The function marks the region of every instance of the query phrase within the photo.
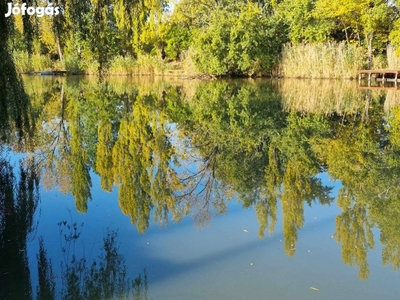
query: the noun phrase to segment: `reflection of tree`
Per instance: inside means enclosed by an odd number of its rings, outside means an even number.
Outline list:
[[[93,122],[98,123],[97,130],[97,142],[95,164],[95,170],[99,175],[102,189],[109,192],[113,189],[114,182],[113,173],[112,150],[115,144],[117,128],[120,120],[120,115],[117,111],[117,107],[122,104],[126,107],[130,105],[126,103],[129,94],[125,93],[119,95],[107,84],[102,84],[94,89],[91,95],[87,93],[86,98],[88,99],[92,106],[97,106],[96,117]]]
[[[201,198],[204,204],[199,213],[206,211],[212,194],[214,200],[227,187],[224,199],[228,199],[230,189],[236,191],[239,199],[247,207],[254,205],[260,225],[259,235],[262,239],[267,228],[272,232],[276,221],[277,205],[278,197],[282,200],[286,250],[288,255],[293,255],[298,231],[303,225],[303,208],[305,200],[310,206],[313,200],[318,200],[322,203],[329,203],[333,200],[329,195],[330,189],[323,186],[315,177],[321,170],[312,147],[313,139],[329,134],[327,123],[323,119],[316,117],[301,116],[296,113],[288,114],[282,112],[279,96],[270,85],[252,86],[248,84],[238,85],[219,82],[201,88],[195,95],[191,103],[191,113],[183,120],[179,120],[181,130],[190,137],[190,142],[204,160],[198,171],[190,176],[191,182],[189,193],[214,190],[206,193]],[[192,209],[196,202],[191,201]],[[216,181],[220,184],[209,184]]]
[[[171,165],[171,159],[174,153],[168,138],[167,124],[163,112],[155,110],[151,105],[156,99],[151,96],[145,97],[138,95],[133,105],[132,111],[128,112],[120,122],[118,136],[112,149],[114,184],[119,185],[119,201],[122,211],[131,217],[131,222],[137,225],[138,231],[143,233],[148,226],[151,207],[155,207],[155,221],[168,221],[168,211],[176,218],[174,193],[179,187],[179,181]]]
[[[381,231],[382,256],[384,265],[391,262],[396,269],[399,245],[398,230],[395,235],[393,229],[398,227],[398,222],[396,204],[398,199],[400,175],[399,148],[391,139],[391,134],[385,126],[386,122],[380,97],[371,99],[364,111],[368,111],[368,117],[364,117],[367,113],[362,111],[353,115],[349,114],[341,116],[340,120],[331,118],[332,128],[335,133],[334,138],[321,139],[316,147],[320,158],[324,161],[328,171],[334,179],[340,179],[343,185],[339,192],[337,202],[342,212],[336,219],[336,239],[341,244],[343,261],[350,265],[356,265],[359,269],[359,277],[365,281],[369,275],[369,269],[367,257],[369,249],[374,248],[374,239],[372,229],[376,225]],[[389,117],[390,122],[395,121]]]
[[[280,202],[285,235],[285,253],[294,256],[298,233],[304,222],[304,204],[331,204],[330,188],[322,184],[317,175],[325,169],[334,179],[340,179],[346,192],[352,200],[350,206],[340,206],[344,212],[337,218],[337,237],[342,245],[343,259],[347,263],[359,266],[362,278],[367,278],[366,256],[373,240],[369,235],[373,225],[380,229],[384,264],[389,263],[398,268],[400,243],[398,238],[397,205],[399,178],[399,114],[394,108],[388,116],[383,115],[381,95],[371,94],[364,106],[349,100],[346,112],[323,110],[326,114],[283,111],[281,97],[273,85],[265,82],[233,82],[217,81],[200,83],[187,99],[184,88],[172,86],[149,86],[96,84],[80,81],[71,85],[65,84],[64,114],[56,116],[56,120],[64,119],[63,143],[54,151],[59,167],[53,167],[54,173],[64,174],[70,190],[75,180],[74,194],[83,211],[90,194],[90,167],[99,174],[102,188],[110,192],[115,184],[119,186],[119,201],[122,211],[129,216],[140,232],[147,230],[152,209],[156,223],[167,223],[170,213],[176,222],[190,213],[199,225],[206,225],[214,215],[227,212],[227,200],[237,197],[246,209],[253,206],[260,225],[259,234],[262,239],[267,231],[273,233]],[[57,87],[47,94],[46,111],[58,100],[61,88]],[[37,147],[43,149],[48,140],[43,136],[37,142]],[[178,130],[170,130],[171,122],[176,122]],[[348,250],[356,245],[359,251]]]
[[[180,182],[172,166],[173,148],[168,137],[168,124],[164,112],[156,107],[164,102],[165,92],[158,94],[162,96],[159,100],[157,94],[139,94],[135,86],[128,86],[124,89],[114,89],[109,83],[90,84],[82,80],[76,86],[62,85],[60,111],[48,117],[55,119],[47,123],[38,141],[39,154],[48,187],[56,184],[66,192],[71,192],[75,198],[77,209],[82,212],[87,211],[87,200],[91,198],[91,185],[90,170],[91,166],[100,175],[101,185],[104,190],[111,191],[114,185],[119,185],[119,202],[124,213],[130,215],[133,223],[137,224],[139,232],[144,232],[148,226],[151,207],[155,208],[155,221],[166,222],[170,211],[177,221],[179,215],[175,211],[176,203],[173,193],[179,188]],[[58,100],[58,96],[50,97],[49,105]],[[60,89],[52,91],[57,95]]]
[[[191,212],[197,225],[202,227],[210,223],[212,218],[212,214],[211,207],[216,210],[217,214],[221,214],[227,212],[226,197],[226,188],[216,177],[216,171],[218,163],[218,146],[216,146],[209,155],[205,157],[200,161],[196,159],[195,170],[184,175],[181,179],[184,184],[185,189],[178,197],[178,201],[186,203],[187,207],[187,211]]]
[[[115,181],[119,185],[119,203],[124,214],[130,215],[132,224],[137,224],[138,231],[143,233],[147,229],[150,212],[151,201],[150,194],[150,178],[149,169],[151,166],[151,159],[152,151],[150,145],[152,138],[152,131],[149,125],[149,119],[148,110],[138,102],[134,107],[134,111],[128,116],[121,121],[118,133],[118,138],[113,149],[113,155],[114,175]]]
[[[38,270],[38,284],[36,294],[36,299],[41,300],[49,300],[56,299],[56,285],[54,279],[55,277],[52,268],[51,260],[48,258],[46,249],[45,248],[43,238],[39,238],[39,253],[37,254]]]
[[[101,120],[98,126],[98,139],[96,155],[96,170],[100,176],[101,184],[102,189],[109,192],[112,191],[113,186],[112,161],[112,150],[114,142],[112,130],[112,126],[111,122],[107,123]]]
[[[40,95],[30,94],[33,102],[38,101],[34,98],[46,98],[46,102],[42,104],[45,108],[38,121],[42,123],[36,127],[41,128],[36,134],[36,138],[37,142],[40,146],[37,152],[39,157],[38,161],[43,170],[42,181],[46,189],[50,189],[56,185],[63,193],[69,192],[71,187],[70,179],[72,172],[72,167],[70,163],[71,157],[70,141],[71,137],[70,131],[68,125],[68,115],[67,96],[65,92],[65,87],[63,83],[60,87],[58,83],[52,83],[45,92]]]
[[[84,143],[83,134],[83,128],[84,124],[81,120],[81,109],[79,105],[79,99],[71,99],[69,104],[71,107],[71,118],[69,125],[71,136],[70,146],[71,152],[71,163],[72,167],[71,186],[71,192],[75,199],[75,203],[76,207],[79,212],[87,212],[87,200],[91,200],[91,193],[90,189],[92,185],[91,178],[89,173],[88,156],[87,150]]]
[[[382,247],[382,261],[383,265],[391,264],[394,270],[398,270],[400,267],[400,221],[400,204],[398,195],[400,191],[395,191],[396,195],[392,194],[390,198],[387,198],[376,206],[376,211],[371,212],[373,220],[378,224],[381,231],[380,240]]]
[[[89,265],[85,257],[80,258],[75,255],[76,243],[80,236],[79,226],[75,223],[71,225],[66,222],[59,222],[60,235],[64,237],[63,244],[64,260],[62,263],[62,287],[61,291],[62,299],[72,299],[76,300],[83,299],[128,299],[132,296],[138,299],[147,299],[148,284],[146,270],[144,270],[144,278],[140,275],[132,282],[127,276],[127,270],[124,257],[120,254],[116,231],[108,231],[103,240],[103,246],[97,259]]]
[[[282,191],[281,191],[285,253],[289,256],[294,256],[298,230],[304,225],[304,202],[311,206],[312,201],[318,200],[322,204],[328,204],[334,200],[329,195],[331,188],[322,185],[321,181],[314,177],[322,171],[313,148],[314,141],[330,133],[325,120],[313,115],[309,115],[303,116],[296,113],[292,113],[287,117],[288,125],[284,130],[281,138],[276,141],[279,151],[278,155],[280,162]]]
[[[30,299],[32,296],[32,290],[30,280],[30,273],[27,254],[27,243],[30,235],[35,229],[33,218],[39,198],[38,189],[38,179],[31,161],[27,161],[21,164],[19,172],[19,181],[16,185],[12,168],[8,162],[0,157],[0,244],[0,299]]]
[[[355,265],[359,267],[359,271],[358,276],[365,281],[369,276],[369,267],[367,259],[367,254],[368,250],[374,248],[374,239],[372,231],[372,223],[367,216],[367,210],[364,204],[358,203],[352,203],[354,200],[351,193],[342,189],[339,194],[338,201],[338,205],[343,211],[341,215],[337,216],[336,221],[336,240],[342,243],[342,256],[344,263],[352,266]]]
[[[230,84],[226,82],[213,82],[199,87],[190,103],[186,114],[181,114],[178,121],[180,131],[187,135],[192,150],[185,155],[189,157],[194,156],[193,149],[200,158],[195,162],[198,166],[194,174],[188,174],[186,181],[188,187],[184,194],[190,195],[187,202],[196,220],[209,223],[212,209],[218,214],[226,211],[226,201],[233,197],[236,191],[240,200],[245,206],[249,206],[261,199],[264,192],[260,189],[262,185],[265,166],[267,162],[263,149],[268,147],[269,140],[284,122],[280,115],[279,97],[269,85],[254,86],[246,84]]]
[[[29,263],[27,253],[27,243],[30,235],[35,230],[34,215],[39,200],[38,185],[38,179],[33,162],[28,160],[21,162],[19,173],[20,180],[16,183],[12,167],[5,159],[0,158],[0,253],[0,299],[35,299],[31,285]],[[119,251],[116,239],[118,234],[113,231],[109,232],[103,241],[103,250],[98,259],[88,265],[85,258],[78,259],[74,252],[75,247],[70,247],[80,236],[79,228],[75,225],[71,226],[65,222],[60,222],[60,233],[65,240],[63,247],[64,254],[68,256],[63,264],[62,281],[62,299],[105,299],[122,298],[147,299],[148,284],[146,271],[131,282],[127,277],[125,260]],[[39,238],[39,251],[37,255],[38,269],[38,285],[36,289],[36,299],[57,299],[52,263],[47,254],[43,239]]]

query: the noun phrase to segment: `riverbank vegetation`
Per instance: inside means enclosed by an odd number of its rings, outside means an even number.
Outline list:
[[[139,2],[124,0],[86,0],[78,1],[67,0],[62,2],[53,1],[55,5],[60,6],[63,13],[55,17],[13,16],[14,29],[9,42],[19,72],[26,73],[43,70],[55,69],[84,74],[162,74],[191,76],[202,74],[213,76],[272,76],[330,78],[352,78],[357,70],[363,68],[400,67],[397,63],[393,66],[393,53],[400,51],[400,15],[397,1],[374,0],[370,1],[349,0],[338,2],[323,0],[273,0],[241,1],[223,0],[219,1],[205,0],[189,1],[146,0]],[[45,1],[38,1],[39,5],[45,5]],[[386,49],[390,45],[391,55]]]

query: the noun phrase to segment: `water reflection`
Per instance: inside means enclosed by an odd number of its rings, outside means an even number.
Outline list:
[[[30,282],[30,272],[27,254],[27,244],[35,229],[34,219],[33,217],[36,210],[39,198],[38,189],[38,177],[34,170],[32,162],[30,161],[20,165],[18,180],[16,180],[12,167],[9,162],[0,156],[0,253],[0,299],[30,299],[32,296],[32,290]]]
[[[335,200],[342,212],[336,218],[336,231],[334,236],[341,247],[343,263],[358,267],[361,280],[369,277],[368,252],[375,247],[373,228],[379,228],[383,264],[390,264],[396,269],[400,267],[399,207],[400,143],[400,111],[397,106],[398,91],[372,91],[358,90],[355,82],[253,81],[171,82],[162,80],[151,82],[114,79],[101,83],[89,79],[71,78],[34,78],[26,78],[26,89],[30,99],[30,110],[37,112],[31,119],[36,128],[33,136],[23,143],[11,140],[7,143],[29,154],[39,167],[42,184],[48,189],[56,187],[64,193],[72,193],[76,208],[81,213],[87,212],[93,189],[91,171],[99,175],[101,188],[107,193],[118,187],[118,200],[121,211],[127,215],[140,233],[146,233],[152,216],[156,223],[167,224],[170,217],[177,222],[190,214],[198,226],[208,226],[214,216],[227,213],[228,201],[235,198],[246,208],[253,208],[259,223],[259,237],[274,233],[277,220],[282,218],[284,237],[284,251],[287,256],[295,256],[299,230],[304,226],[304,208],[313,204],[332,205]],[[332,197],[332,187],[322,182],[319,176],[320,172],[328,172],[332,179],[340,181],[342,186],[336,199]],[[39,258],[45,263],[45,243],[41,243]],[[70,276],[83,265],[79,260],[75,260]],[[44,268],[40,274],[45,278],[49,268]],[[80,288],[77,293],[83,293],[88,287]],[[51,284],[44,289],[51,294]],[[277,215],[281,206],[282,217]]]
[[[53,265],[51,260],[48,256],[43,237],[38,238],[39,250],[36,256],[37,260],[37,276],[38,284],[35,290],[31,282],[32,271],[27,253],[27,243],[34,240],[35,229],[34,216],[39,202],[38,181],[35,165],[31,160],[22,161],[19,170],[19,180],[16,181],[13,169],[9,162],[0,156],[0,180],[1,184],[0,193],[0,279],[0,299],[72,299],[147,299],[148,283],[146,270],[132,281],[127,276],[127,269],[124,257],[120,254],[116,231],[108,231],[103,240],[102,251],[98,257],[89,264],[86,257],[79,257],[75,254],[76,244],[81,232],[81,226],[75,223],[70,224],[65,221],[59,223],[60,237],[63,240],[61,250],[64,259],[61,263],[61,287],[58,294],[56,287],[56,276],[53,272]]]

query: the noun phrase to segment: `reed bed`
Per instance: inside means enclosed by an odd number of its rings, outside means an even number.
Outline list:
[[[388,90],[386,96],[386,98],[384,104],[384,109],[385,113],[390,113],[393,109],[394,108],[400,106],[400,90]]]
[[[400,69],[400,56],[397,55],[395,47],[389,44],[387,47],[387,54],[388,68],[391,69]]]
[[[293,110],[310,113],[325,114],[338,113],[336,114],[354,113],[365,105],[365,96],[362,91],[358,90],[357,83],[353,81],[345,80],[321,80],[315,79],[311,80],[285,79],[279,82],[279,87],[282,97],[282,102],[284,110],[289,111],[293,111]]]
[[[285,45],[283,49],[280,67],[283,77],[294,78],[329,78],[333,79],[346,78],[356,78],[358,70],[365,68],[368,62],[365,49],[353,44],[337,43],[327,43],[325,44],[313,44]]]

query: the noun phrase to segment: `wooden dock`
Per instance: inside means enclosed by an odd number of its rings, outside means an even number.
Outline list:
[[[359,85],[361,85],[362,80],[363,81],[368,81],[368,86],[372,85],[371,84],[371,81],[382,82],[383,84],[386,82],[394,82],[397,87],[397,82],[399,82],[400,80],[400,70],[381,69],[379,70],[362,70],[358,72]]]

